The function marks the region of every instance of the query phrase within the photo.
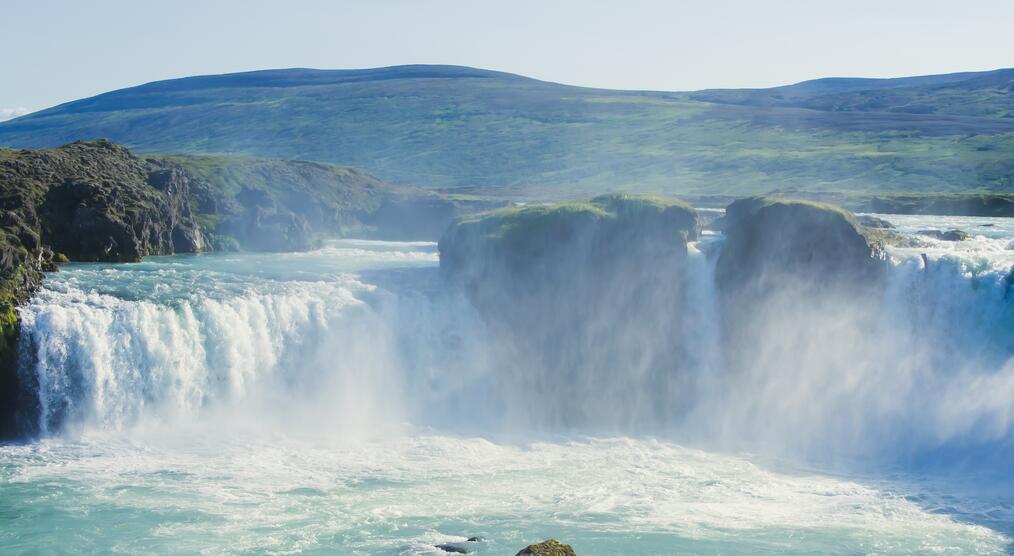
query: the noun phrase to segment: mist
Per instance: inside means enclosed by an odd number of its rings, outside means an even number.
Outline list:
[[[294,272],[292,260],[265,269],[272,281],[237,296],[195,295],[167,304],[127,300],[55,284],[23,309],[22,368],[38,408],[30,427],[37,436],[77,434],[90,430],[135,430],[189,423],[221,431],[238,426],[343,442],[414,430],[435,430],[508,439],[566,436],[649,436],[725,452],[748,453],[844,470],[940,463],[985,468],[1002,464],[1012,442],[1014,378],[1009,331],[1014,322],[1014,308],[1001,267],[971,273],[963,260],[945,256],[926,258],[897,253],[882,260],[883,274],[865,283],[837,270],[822,277],[789,264],[768,264],[737,288],[722,287],[717,268],[744,270],[728,259],[725,236],[710,231],[687,242],[654,240],[650,233],[603,238],[574,227],[563,252],[521,273],[503,272],[496,252],[486,262],[469,262],[482,280],[470,286],[431,265],[426,244],[396,244],[376,250],[326,248],[320,251],[371,260],[388,255],[419,263],[416,268],[342,275],[335,283],[305,278],[306,266]]]

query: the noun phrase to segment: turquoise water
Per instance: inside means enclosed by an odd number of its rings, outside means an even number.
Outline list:
[[[946,501],[922,502],[891,486],[810,473],[770,471],[741,457],[722,456],[658,441],[621,438],[516,444],[415,432],[362,443],[332,442],[252,432],[222,436],[202,430],[172,430],[125,436],[90,435],[76,440],[52,440],[3,450],[0,466],[5,505],[0,540],[4,553],[60,552],[291,553],[439,554],[434,545],[480,535],[487,541],[475,545],[481,554],[512,554],[527,543],[551,537],[566,539],[582,554],[716,553],[759,554],[927,554],[999,554],[1008,543],[1004,535],[946,512]]]
[[[863,387],[833,396],[822,382],[799,394],[811,405],[860,404],[880,422],[850,421],[857,435],[846,438],[831,420],[791,429],[798,408],[764,405],[767,428],[731,407],[694,412],[684,426],[659,432],[575,431],[508,423],[510,401],[524,400],[525,388],[508,382],[488,354],[492,339],[462,297],[440,280],[435,244],[341,241],[311,253],[154,257],[133,265],[73,264],[47,278],[44,289],[24,311],[26,372],[36,382],[40,407],[37,439],[0,447],[0,554],[72,553],[262,553],[443,554],[435,545],[454,541],[480,554],[512,554],[527,544],[551,537],[571,543],[580,554],[998,554],[1010,551],[1014,502],[1002,485],[957,474],[921,472],[901,463],[872,466],[844,463],[891,452],[900,437],[909,437],[914,449],[991,455],[1011,438],[1005,415],[1012,415],[1010,352],[995,338],[1010,330],[1011,307],[1004,302],[1002,276],[1008,227],[1003,223],[961,249],[929,240],[930,268],[914,253],[898,251],[889,294],[907,301],[884,304],[887,317],[906,318],[935,291],[945,291],[935,305],[953,310],[919,317],[918,337],[932,337],[934,319],[969,327],[982,344],[973,356],[953,346],[926,359],[944,370],[924,377],[937,389],[927,392],[865,370],[888,400]],[[797,446],[841,445],[873,438],[842,460],[817,464],[792,457]],[[732,427],[780,450],[747,453],[706,437],[724,437]],[[705,255],[692,248],[695,300],[712,298]],[[990,367],[953,371],[946,365],[972,359]],[[697,330],[701,347],[713,343],[716,330]],[[907,347],[892,368],[908,370]],[[699,319],[714,308],[703,302],[693,307]],[[780,383],[778,401],[794,397]],[[715,397],[711,406],[740,399]]]

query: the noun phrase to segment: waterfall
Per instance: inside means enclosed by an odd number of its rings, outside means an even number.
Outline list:
[[[345,367],[339,378],[348,380],[354,366],[369,367],[370,376],[344,384],[347,402],[370,399],[389,379],[389,350],[381,349],[388,331],[376,312],[361,300],[375,289],[350,277],[340,281],[284,284],[277,293],[250,293],[222,299],[206,298],[166,305],[144,300],[127,300],[97,293],[44,291],[22,310],[22,350],[28,352],[24,378],[38,390],[39,431],[46,435],[67,424],[116,429],[151,417],[162,421],[197,417],[208,408],[291,393],[309,385],[320,388],[335,377],[339,367]],[[368,354],[358,347],[367,339],[378,350]]]
[[[1014,298],[1004,258],[896,252],[880,299],[773,298],[762,318],[767,320],[750,346],[732,344],[724,335],[721,295],[715,284],[715,262],[721,237],[709,236],[690,245],[680,284],[682,301],[665,293],[666,280],[643,282],[581,311],[591,333],[554,361],[579,362],[581,369],[537,368],[483,322],[460,294],[450,292],[431,267],[422,273],[392,270],[388,262],[414,260],[415,255],[372,249],[293,255],[265,276],[234,278],[218,273],[214,287],[161,261],[134,277],[115,277],[116,287],[99,287],[106,271],[72,268],[52,279],[22,310],[22,375],[38,402],[37,431],[44,435],[84,427],[115,430],[148,422],[201,421],[231,415],[233,420],[274,421],[316,429],[362,432],[390,423],[488,430],[537,428],[663,434],[706,444],[796,454],[890,459],[958,446],[1011,442],[1014,413]],[[327,274],[308,280],[283,280],[286,265],[324,266],[357,257],[390,270]],[[147,295],[122,285],[132,280],[148,285]],[[175,288],[174,279],[186,295],[161,295]],[[616,333],[614,318],[626,319],[622,333]],[[628,301],[647,295],[632,313]],[[248,266],[262,272],[263,259]]]

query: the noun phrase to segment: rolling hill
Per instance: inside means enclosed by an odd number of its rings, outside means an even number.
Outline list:
[[[0,124],[0,145],[18,148],[54,147],[77,139],[108,138],[140,152],[194,154],[238,153],[262,157],[321,161],[357,167],[390,182],[474,193],[540,198],[585,196],[602,191],[647,191],[689,195],[829,191],[875,193],[898,192],[1014,192],[1014,70],[891,79],[824,79],[769,89],[719,90],[691,92],[618,91],[567,86],[504,73],[456,66],[401,66],[366,70],[284,69],[178,79],[146,84],[60,105]]]

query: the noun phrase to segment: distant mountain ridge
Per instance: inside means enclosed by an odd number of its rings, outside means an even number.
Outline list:
[[[534,198],[583,196],[604,191],[651,191],[675,194],[748,194],[774,191],[951,192],[1008,192],[1014,189],[1014,69],[889,79],[827,78],[767,89],[711,90],[691,92],[619,91],[562,85],[502,72],[455,66],[412,65],[360,70],[279,69],[165,80],[101,94],[0,123],[0,146],[31,148],[50,147],[81,139],[106,137],[141,152],[193,154],[239,153],[262,157],[324,161],[362,168],[386,181],[467,192],[498,193]]]

